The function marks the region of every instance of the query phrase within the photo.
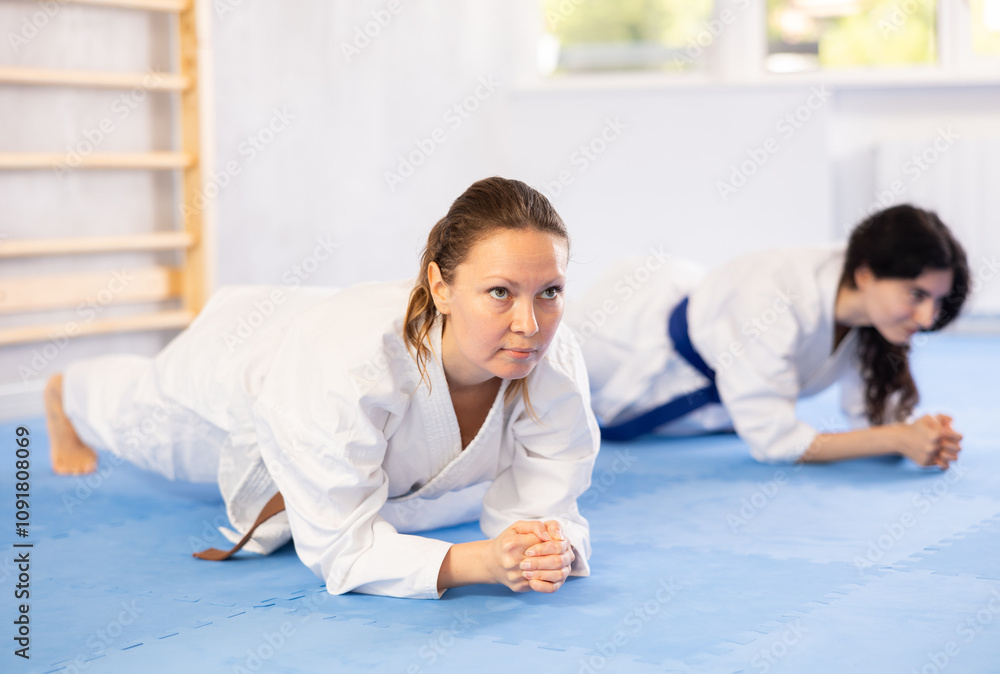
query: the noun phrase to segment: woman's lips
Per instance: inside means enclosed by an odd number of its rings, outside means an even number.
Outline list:
[[[508,349],[504,348],[506,349],[502,349],[507,355],[515,359],[520,360],[525,360],[531,357],[535,352],[534,350],[514,349]]]

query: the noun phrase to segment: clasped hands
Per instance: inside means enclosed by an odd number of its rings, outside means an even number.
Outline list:
[[[952,461],[957,460],[961,447],[962,435],[952,428],[952,417],[942,414],[926,415],[903,427],[908,436],[903,454],[921,466],[937,466],[946,470]]]
[[[496,581],[505,585],[515,592],[532,591],[550,593],[557,591],[569,576],[575,556],[569,540],[564,536],[559,521],[551,520],[546,522],[534,521],[517,521],[492,540],[486,550],[484,563]]]

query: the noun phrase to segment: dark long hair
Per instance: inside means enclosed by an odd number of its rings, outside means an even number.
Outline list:
[[[914,279],[927,270],[950,270],[954,273],[951,289],[941,301],[940,309],[930,331],[936,331],[951,323],[959,314],[969,291],[969,270],[965,250],[935,213],[906,204],[888,208],[872,215],[855,227],[850,237],[840,283],[841,287],[856,288],[855,273],[864,264],[879,278]],[[858,334],[858,353],[865,385],[866,416],[873,425],[902,421],[908,417],[919,400],[919,395],[911,373],[909,361],[909,345],[897,345],[888,341],[873,327],[860,327]],[[890,419],[888,400],[895,394],[899,397]]]
[[[499,177],[492,177],[476,182],[454,201],[445,217],[436,223],[429,233],[426,246],[423,251],[416,283],[410,295],[404,325],[404,338],[409,347],[413,349],[417,364],[422,376],[426,376],[426,362],[430,354],[428,335],[434,323],[440,316],[432,299],[428,277],[428,268],[431,261],[436,262],[446,283],[453,284],[456,267],[464,262],[475,245],[500,230],[531,230],[553,234],[565,240],[569,245],[569,235],[562,220],[546,197],[523,182]],[[525,401],[530,413],[530,402],[527,398],[524,378],[513,382],[506,390],[507,402],[520,392],[525,396]]]

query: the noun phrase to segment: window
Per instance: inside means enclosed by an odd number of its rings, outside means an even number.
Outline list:
[[[539,63],[542,73],[563,72],[592,72],[614,70],[648,70],[687,71],[702,68],[706,47],[710,46],[720,29],[712,19],[713,0],[544,0],[545,28],[546,34],[540,46]]]
[[[935,0],[768,0],[767,9],[768,54],[765,66],[769,72],[797,72],[821,69],[891,66],[933,65],[937,63],[936,4]]]
[[[970,0],[973,46],[975,54],[982,56],[1000,56],[1000,0]]]
[[[1000,81],[1000,0],[537,0],[544,17],[544,34],[539,44],[539,64],[542,74],[646,72],[661,74],[646,79],[695,83],[748,83],[818,79],[841,83],[924,82],[937,85]]]

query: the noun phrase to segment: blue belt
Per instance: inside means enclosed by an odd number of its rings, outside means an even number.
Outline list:
[[[708,386],[672,400],[623,423],[601,428],[602,439],[613,441],[628,441],[651,432],[658,427],[675,420],[708,404],[721,402],[715,382],[715,374],[693,347],[690,340],[687,316],[688,299],[686,296],[671,312],[668,322],[668,333],[678,354],[688,363],[711,381]]]

